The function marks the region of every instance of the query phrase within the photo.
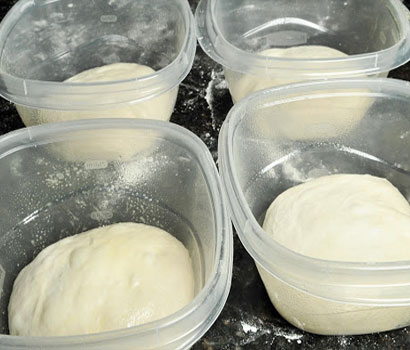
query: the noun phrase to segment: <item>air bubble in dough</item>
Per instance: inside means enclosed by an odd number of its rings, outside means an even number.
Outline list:
[[[320,177],[289,189],[277,197],[267,211],[263,226],[264,230],[282,245],[298,253],[315,258],[351,262],[386,262],[410,260],[410,204],[388,180],[368,175],[340,174]],[[371,305],[358,305],[334,301],[318,297],[296,288],[280,280],[266,271],[262,266],[258,265],[258,269],[273,304],[283,317],[297,327],[313,333],[330,335],[341,334],[363,334],[394,329],[408,324],[410,319],[410,307],[386,307]],[[379,297],[383,300],[383,292],[381,288]],[[378,282],[383,286],[383,275]]]
[[[168,233],[156,227],[133,223],[121,223],[95,229],[63,239],[47,247],[28,265],[22,270],[15,281],[9,304],[9,327],[11,335],[28,336],[58,336],[94,333],[135,326],[163,318],[179,310],[189,303],[194,297],[194,275],[189,253],[182,243]]]

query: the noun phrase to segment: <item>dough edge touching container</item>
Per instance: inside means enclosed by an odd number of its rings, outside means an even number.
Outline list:
[[[382,147],[375,148],[375,158],[387,159],[393,163],[385,163],[387,174],[392,176],[407,199],[407,182],[400,183],[400,179],[407,178],[410,162],[402,152],[400,157],[395,147],[404,147],[409,140],[401,132],[399,127],[395,129],[389,119],[398,116],[407,124],[409,119],[404,112],[410,92],[410,83],[391,79],[355,80],[350,79],[295,84],[287,87],[272,88],[252,94],[233,107],[223,125],[219,140],[220,168],[221,180],[228,200],[231,217],[242,243],[254,260],[273,305],[286,320],[297,327],[316,334],[333,335],[363,334],[391,330],[410,325],[410,311],[409,284],[410,263],[405,261],[382,263],[356,263],[320,260],[298,254],[276,243],[260,226],[261,216],[276,196],[290,186],[281,184],[283,177],[274,178],[275,170],[270,171],[279,163],[287,161],[287,156],[277,159],[269,158],[270,148],[262,148],[271,144],[265,140],[276,133],[257,128],[258,117],[268,119],[265,112],[258,115],[256,111],[269,107],[272,112],[278,105],[290,103],[298,96],[303,99],[317,91],[329,91],[323,95],[329,97],[333,90],[340,89],[345,92],[351,90],[352,94],[366,90],[374,99],[373,111],[378,111],[382,116],[378,119],[369,112],[367,116],[368,120],[383,123],[395,138],[397,145],[386,147],[385,141],[375,140],[374,144],[385,144],[386,154],[378,154]],[[325,141],[321,138],[314,140],[289,140],[285,134],[288,143],[278,140],[278,150],[286,153],[287,145],[301,143],[322,145]],[[258,181],[264,177],[271,188],[258,188],[259,192],[253,189],[252,181]],[[325,170],[333,171],[315,163],[316,168],[311,173],[312,178],[323,175]],[[244,154],[242,159],[241,146],[254,148],[259,154]],[[256,195],[264,192],[273,192],[263,199],[263,208],[259,205]],[[299,177],[303,172],[293,167],[286,177]],[[395,107],[390,108],[384,99],[390,99]],[[395,160],[385,157],[387,153],[400,158]],[[251,164],[246,164],[245,159],[255,159]],[[338,144],[343,153],[348,148]],[[344,135],[339,138],[340,143],[347,139]],[[298,178],[295,182],[299,183],[307,180]],[[404,167],[396,171],[395,165]],[[378,123],[374,128],[382,128]]]
[[[205,229],[214,232],[214,245],[203,251],[206,255],[210,248],[212,254],[208,259],[206,279],[192,302],[177,312],[161,320],[135,327],[97,334],[63,337],[18,337],[0,334],[0,347],[5,350],[42,348],[40,349],[53,349],[57,348],[66,350],[83,349],[145,349],[189,349],[213,324],[224,306],[228,295],[231,283],[233,248],[231,224],[227,213],[216,167],[210,154],[206,147],[198,137],[181,127],[166,122],[128,119],[106,119],[102,120],[84,120],[72,122],[49,124],[19,130],[2,136],[0,142],[0,162],[5,161],[15,154],[31,149],[35,152],[43,148],[52,160],[55,154],[42,146],[50,143],[65,141],[65,137],[82,137],[87,131],[110,130],[127,130],[127,136],[133,129],[136,133],[151,134],[157,139],[174,145],[188,154],[192,155],[191,163],[186,163],[187,159],[181,157],[170,162],[172,171],[178,163],[183,175],[187,173],[184,164],[193,164],[192,171],[204,178],[204,182],[200,187],[204,192],[192,194],[192,198],[207,198],[212,208],[214,220],[212,226]],[[127,158],[121,166],[121,161],[95,161],[83,163],[82,159],[75,165],[71,162],[65,163],[64,159],[56,161],[57,166],[77,167],[82,164],[100,177],[104,170],[125,166],[126,187],[133,181],[132,174],[126,169],[132,169],[132,162]],[[6,231],[8,224],[2,221]],[[187,217],[196,215],[186,212]],[[154,149],[159,144],[152,142]],[[53,211],[53,206],[46,210]],[[53,187],[57,182],[50,183]],[[60,173],[55,173],[58,179]],[[113,205],[119,205],[116,201]]]

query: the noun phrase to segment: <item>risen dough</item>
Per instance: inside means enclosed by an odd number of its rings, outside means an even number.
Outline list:
[[[281,76],[274,77],[266,76],[257,76],[249,74],[245,74],[239,79],[235,79],[231,71],[227,70],[225,73],[233,100],[235,103],[252,93],[260,90],[281,85],[285,85],[301,81],[302,79],[296,77],[289,78]],[[303,45],[305,46],[300,46],[281,49],[276,48],[264,50],[258,54],[262,56],[293,59],[328,59],[345,57],[349,56],[338,50],[326,46],[310,45]]]
[[[67,121],[72,120],[100,118],[141,118],[146,119],[169,120],[172,113],[176,99],[178,88],[144,102],[132,104],[119,104],[114,95],[111,100],[107,100],[106,103],[118,104],[110,108],[94,110],[74,110],[70,111],[58,110],[35,109],[17,105],[17,109],[25,125],[29,126],[46,123]],[[80,73],[66,80],[66,82],[86,83],[99,82],[118,81],[150,75],[156,71],[147,66],[133,63],[116,63],[87,70]]]
[[[267,212],[263,227],[279,243],[296,252],[315,258],[354,262],[373,262],[410,260],[410,207],[407,201],[391,183],[384,179],[367,175],[354,175],[342,174],[321,177],[289,189],[276,198]],[[358,305],[334,301],[312,295],[283,282],[258,265],[258,269],[272,302],[285,319],[296,326],[310,332],[321,334],[361,334],[388,330],[407,325],[410,321],[410,307],[386,307],[362,304]],[[381,288],[379,298],[383,300],[383,290]],[[383,285],[383,274],[378,282]],[[332,281],[336,283],[344,281]]]
[[[78,132],[74,135],[75,139],[58,143],[53,143],[50,148],[55,155],[63,160],[72,161],[104,160],[108,161],[117,160],[130,160],[136,153],[152,149],[155,145],[155,135],[147,131],[143,132],[130,129],[99,129],[96,131]],[[91,110],[71,110],[73,111],[36,109],[20,106],[16,107],[25,125],[30,126],[39,124],[86,119],[111,118],[123,118],[154,119],[168,121],[172,114],[178,91],[177,87],[168,92],[144,102],[133,104],[118,104],[114,95],[105,103],[114,103],[114,108]],[[154,70],[147,66],[131,63],[116,63],[84,71],[68,79],[67,82],[93,82],[116,81],[144,76],[154,73]]]
[[[277,136],[295,140],[320,139],[337,137],[353,129],[366,113],[371,104],[371,99],[364,95],[369,92],[366,90],[328,90],[320,91],[310,94],[309,98],[296,99],[292,96],[288,96],[289,100],[282,104],[279,103],[279,96],[270,109],[266,105],[261,111],[257,110],[252,113],[258,113],[259,124],[263,123],[262,132],[273,132]],[[225,74],[232,97],[235,103],[254,92],[271,87],[301,82],[301,78],[296,77],[270,76],[257,76],[249,74],[240,74],[226,70]],[[328,47],[308,45],[281,49],[271,49],[263,51],[259,55],[273,57],[299,59],[327,59],[347,57],[344,53]],[[328,96],[337,92],[340,96]]]
[[[388,180],[368,175],[341,174],[321,177],[289,189],[283,193],[272,203],[267,212],[263,227],[279,243],[301,254],[321,259],[358,262],[362,261],[369,262],[394,261],[410,259],[410,204]]]
[[[15,281],[9,305],[9,326],[11,335],[32,336],[55,336],[94,333],[133,326],[153,321],[172,314],[189,303],[194,298],[194,279],[191,261],[187,250],[177,239],[159,228],[136,223],[122,223],[95,229],[78,235],[66,238],[46,248],[27,266],[22,270]]]

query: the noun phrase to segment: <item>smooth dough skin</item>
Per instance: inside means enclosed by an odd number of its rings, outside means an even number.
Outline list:
[[[194,298],[194,275],[188,251],[178,240],[168,233],[156,227],[133,223],[121,223],[94,229],[87,232],[66,238],[46,248],[28,265],[22,270],[15,281],[9,305],[9,326],[11,335],[30,336],[57,336],[87,334],[135,326],[162,318],[177,311],[189,303]]]
[[[262,127],[265,131],[271,129],[277,136],[293,140],[326,139],[340,136],[353,129],[364,116],[372,103],[372,99],[366,96],[367,90],[330,90],[319,91],[309,94],[309,98],[295,99],[282,104],[276,103],[270,108],[266,107],[252,113],[263,113],[257,116],[258,120],[267,119],[266,125]],[[248,74],[240,74],[226,70],[225,74],[233,100],[235,103],[254,92],[268,88],[300,82],[304,79],[299,77],[273,76],[259,76]],[[330,59],[348,57],[343,52],[324,46],[307,45],[282,49],[271,49],[260,52],[261,56],[295,59]],[[333,93],[339,93],[339,96],[328,96]]]
[[[144,102],[133,104],[118,104],[112,108],[93,110],[74,110],[70,111],[58,110],[35,109],[22,106],[16,106],[17,109],[25,125],[30,126],[40,124],[84,119],[103,118],[135,118],[165,120],[169,120],[174,108],[178,90],[177,88]],[[115,63],[84,71],[66,80],[66,82],[87,83],[100,82],[117,81],[146,76],[155,72],[153,69],[147,66],[133,63]],[[115,95],[111,100],[105,102],[115,104]]]
[[[264,77],[245,74],[238,80],[234,79],[231,72],[228,69],[225,73],[234,103],[239,101],[253,92],[272,87],[281,85],[285,85],[302,81],[298,78],[288,78],[281,76],[276,77],[262,76]],[[302,46],[299,46],[281,49],[276,48],[264,50],[258,54],[262,56],[295,59],[327,59],[347,57],[348,55],[338,50],[329,47],[316,45],[306,45]]]
[[[139,135],[138,131],[131,129],[126,130],[120,129],[99,129],[94,132],[78,132],[74,135],[74,139],[58,143],[51,143],[50,148],[52,153],[66,161],[113,160],[129,160],[139,152],[152,150],[155,145],[155,135],[151,135],[152,139]],[[168,121],[173,111],[178,91],[177,87],[168,92],[144,102],[133,104],[115,104],[117,97],[113,95],[111,100],[107,99],[106,103],[112,103],[115,107],[106,109],[90,110],[74,110],[70,111],[58,110],[35,109],[22,106],[16,106],[21,118],[26,126],[31,126],[39,124],[87,119],[110,118],[125,118],[152,119]],[[85,83],[111,81],[115,81],[146,76],[155,72],[148,66],[131,63],[116,63],[84,71],[68,79],[67,82],[81,82]]]
[[[385,179],[368,175],[341,174],[321,177],[291,188],[284,192],[272,203],[267,212],[263,227],[266,232],[270,233],[277,242],[301,254],[321,259],[356,262],[372,262],[410,260],[410,205],[402,195],[390,182]]]
[[[263,226],[264,230],[282,245],[301,254],[321,259],[356,262],[381,262],[410,260],[410,205],[397,189],[385,179],[367,175],[340,174],[321,177],[291,188],[279,195],[268,209]],[[389,307],[361,304],[351,304],[324,299],[295,288],[272,275],[261,266],[257,266],[272,303],[282,316],[295,326],[313,333],[329,335],[345,334],[363,334],[384,331],[404,327],[410,323],[410,307],[402,306]],[[379,280],[373,282],[382,286],[385,282],[382,273]],[[383,287],[378,297],[383,301]],[[343,283],[343,281],[334,281],[334,283]]]

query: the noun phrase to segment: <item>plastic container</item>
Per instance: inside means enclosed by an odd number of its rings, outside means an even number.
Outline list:
[[[47,122],[77,119],[124,117],[133,116],[154,119],[169,120],[174,108],[179,84],[186,76],[192,67],[196,46],[195,32],[193,16],[187,0],[129,0],[113,1],[65,0],[47,1],[20,0],[9,12],[0,24],[0,95],[17,105],[24,122],[29,125]],[[105,81],[96,83],[68,82],[63,81],[85,70],[119,62],[145,65],[155,69],[154,73],[124,80]]]
[[[286,189],[312,178],[337,173],[347,173],[370,174],[386,178],[394,184],[406,198],[410,200],[410,155],[406,150],[410,149],[410,83],[389,79],[364,79],[355,80],[302,83],[255,93],[234,106],[224,124],[219,139],[220,170],[223,185],[229,201],[232,219],[243,244],[255,261],[270,298],[276,309],[293,325],[307,331],[320,334],[359,334],[390,330],[410,325],[410,262],[362,263],[321,260],[298,254],[280,245],[261,228],[266,210],[275,198]],[[319,108],[329,101],[333,102],[327,106],[328,119],[325,129],[323,123],[317,123],[314,119]],[[350,114],[360,98],[367,108],[351,124]],[[305,137],[299,137],[303,129],[308,130]],[[288,132],[297,129],[296,135]]]
[[[351,0],[347,1],[333,0],[255,0],[235,1],[201,0],[196,12],[197,29],[199,42],[206,53],[214,60],[224,67],[226,78],[235,103],[252,92],[260,89],[307,80],[373,76],[386,77],[389,71],[407,62],[410,58],[410,34],[408,9],[398,0]],[[278,58],[261,55],[260,52],[272,48],[288,48],[303,45],[317,45],[331,47],[350,56],[338,58]]]
[[[0,321],[0,346],[1,350],[28,349],[122,349],[126,350],[151,349],[187,349],[207,331],[222,310],[228,295],[231,281],[233,248],[232,241],[231,223],[227,215],[216,168],[210,154],[203,143],[191,133],[180,127],[165,122],[124,119],[104,119],[50,124],[24,129],[0,137],[0,267],[1,274]],[[129,221],[146,223],[163,228],[178,238],[190,252],[196,279],[196,297],[189,305],[166,318],[140,326],[100,334],[64,337],[19,337],[7,335],[7,307],[13,281],[20,270],[36,256],[42,248],[64,237],[106,224]],[[137,137],[148,140],[153,147],[147,148],[124,161],[119,158],[115,160],[105,159],[73,162],[59,157],[54,148],[60,149],[71,143],[85,138],[89,144],[98,143],[100,132],[110,132],[112,138],[124,137],[124,129],[129,137]]]

